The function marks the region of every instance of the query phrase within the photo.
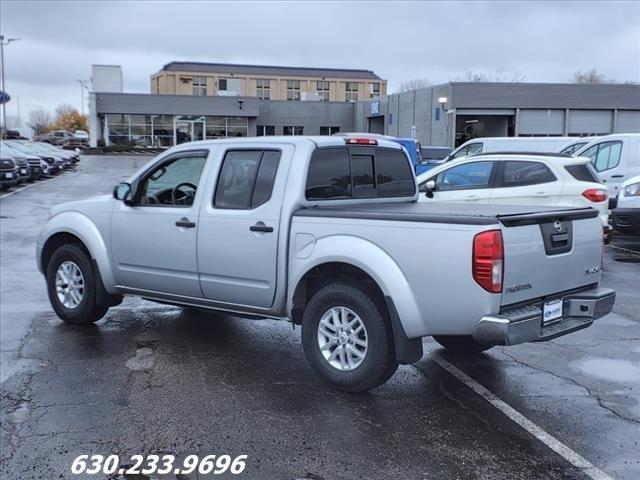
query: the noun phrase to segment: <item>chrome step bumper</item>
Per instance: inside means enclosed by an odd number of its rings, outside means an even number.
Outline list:
[[[563,313],[562,317],[546,324],[542,322],[543,301],[539,301],[522,306],[512,307],[507,307],[498,314],[483,317],[477,325],[473,333],[473,337],[477,342],[487,345],[513,345],[526,342],[550,340],[590,326],[597,319],[609,313],[612,309],[615,302],[616,292],[611,289],[598,287],[563,296]]]

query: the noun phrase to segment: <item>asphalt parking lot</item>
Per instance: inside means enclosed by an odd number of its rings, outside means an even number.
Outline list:
[[[129,298],[94,326],[75,327],[63,324],[50,309],[43,280],[34,264],[35,239],[51,205],[100,193],[109,194],[116,183],[144,164],[148,157],[84,157],[77,170],[0,199],[1,341],[1,477],[11,479],[85,478],[71,475],[70,464],[78,454],[213,454],[248,455],[246,471],[239,478],[263,479],[564,479],[609,478],[635,480],[640,477],[640,255],[636,253],[640,239],[616,238],[606,252],[602,284],[619,292],[614,312],[585,330],[550,342],[494,349],[478,357],[453,357],[426,339],[424,359],[412,366],[402,366],[389,382],[364,396],[338,393],[321,384],[306,366],[300,343],[300,331],[283,322],[196,313]]]

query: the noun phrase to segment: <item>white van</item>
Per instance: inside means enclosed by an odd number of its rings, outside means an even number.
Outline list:
[[[449,161],[466,156],[473,156],[480,153],[503,152],[534,152],[538,153],[545,152],[557,152],[569,143],[575,139],[575,137],[487,137],[483,138],[476,138],[468,141],[461,145],[447,156],[445,161]]]
[[[640,133],[632,133],[628,134],[616,134],[604,136],[592,141],[577,151],[572,155],[590,158],[601,179],[609,188],[609,193],[612,197],[616,195],[622,183],[628,179],[640,174]]]
[[[570,155],[574,155],[578,150],[589,143],[602,138],[599,136],[590,136],[586,137],[575,137],[575,139],[562,147],[558,149],[558,153]]]

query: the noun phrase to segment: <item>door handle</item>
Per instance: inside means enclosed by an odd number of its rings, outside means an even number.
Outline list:
[[[466,196],[465,199],[467,201],[475,201],[479,200],[479,197],[475,196],[476,195]]]
[[[189,221],[185,216],[178,221],[174,222],[177,227],[186,228],[195,228],[197,223]]]
[[[622,178],[625,176],[622,174],[618,174],[616,175],[612,175],[611,178]]]
[[[250,227],[250,231],[257,232],[264,232],[268,233],[273,232],[273,227],[267,226],[262,222],[259,222],[254,225]]]
[[[550,197],[548,196],[550,195],[545,192],[537,192],[533,195],[536,197]]]

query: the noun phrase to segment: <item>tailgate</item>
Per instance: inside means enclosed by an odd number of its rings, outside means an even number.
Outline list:
[[[545,212],[497,216],[502,225],[504,248],[504,286],[501,304],[507,305],[548,296],[599,282],[603,247],[602,226],[596,209],[573,209]]]

